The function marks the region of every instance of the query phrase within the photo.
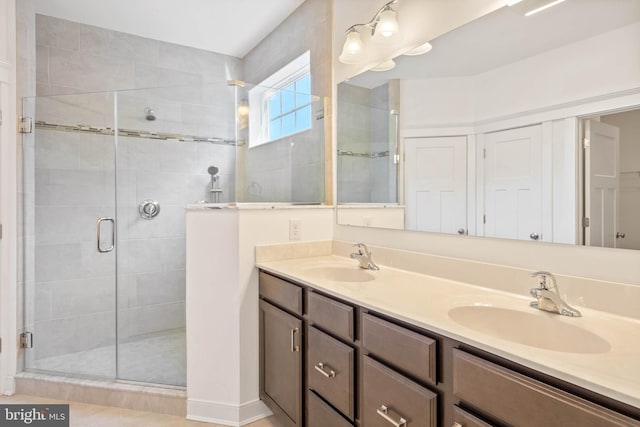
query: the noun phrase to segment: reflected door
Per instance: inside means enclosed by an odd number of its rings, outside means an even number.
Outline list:
[[[619,128],[597,121],[585,120],[585,217],[590,219],[585,229],[585,244],[590,246],[611,247],[617,247],[616,232],[617,234],[619,187]]]
[[[410,230],[466,234],[467,222],[466,193],[467,175],[467,164],[466,159],[467,141],[466,137],[435,137],[429,138],[408,139],[405,146],[405,182],[406,204],[406,228]]]
[[[524,240],[546,240],[542,233],[542,218],[543,214],[542,193],[542,149],[541,126],[538,125],[486,134],[484,167],[485,171],[485,209],[484,224],[485,236]]]

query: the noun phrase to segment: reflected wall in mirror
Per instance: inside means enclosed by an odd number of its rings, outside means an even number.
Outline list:
[[[338,85],[338,223],[536,241],[640,249],[640,219],[632,214],[640,209],[640,0],[602,0],[568,1],[526,18],[523,12],[529,0],[523,0],[518,7],[505,7],[431,41],[434,50],[420,57],[396,57],[397,68],[384,72],[366,72]],[[381,190],[371,179],[379,174],[394,179],[376,165],[344,161],[345,153],[375,153],[385,142],[392,160],[396,140],[390,125],[398,120],[398,172],[394,190]],[[371,105],[352,94],[375,94],[381,92],[391,93],[394,104],[387,104],[384,124],[365,120],[363,105]],[[366,177],[369,186],[355,197],[353,182]],[[360,133],[365,136],[355,145],[353,136]],[[373,106],[385,110],[381,103]]]

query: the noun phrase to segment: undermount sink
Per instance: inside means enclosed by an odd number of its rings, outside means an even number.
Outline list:
[[[600,336],[578,326],[569,324],[551,315],[537,312],[531,313],[492,306],[479,306],[462,306],[451,309],[448,313],[450,318],[458,324],[485,334],[533,347],[561,352],[574,353],[607,353],[611,348],[610,344]]]
[[[306,270],[306,273],[325,280],[340,282],[366,282],[374,280],[376,278],[371,273],[354,265],[354,267],[317,267]]]

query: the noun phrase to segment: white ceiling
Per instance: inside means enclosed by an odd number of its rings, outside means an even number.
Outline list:
[[[37,13],[145,37],[216,52],[242,58],[300,5],[305,0],[35,0]]]
[[[397,66],[392,70],[385,72],[367,72],[350,79],[350,84],[371,88],[378,87],[389,79],[413,79],[475,75],[571,43],[640,21],[640,0],[566,0],[564,3],[529,17],[524,16],[527,1],[523,2],[523,7],[505,7],[432,40],[433,50],[425,55],[412,57],[402,56],[395,59]]]

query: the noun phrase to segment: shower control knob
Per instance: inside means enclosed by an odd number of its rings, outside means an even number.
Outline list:
[[[143,201],[139,205],[139,212],[140,216],[144,219],[153,219],[158,215],[160,211],[160,205],[156,200],[148,199]]]

